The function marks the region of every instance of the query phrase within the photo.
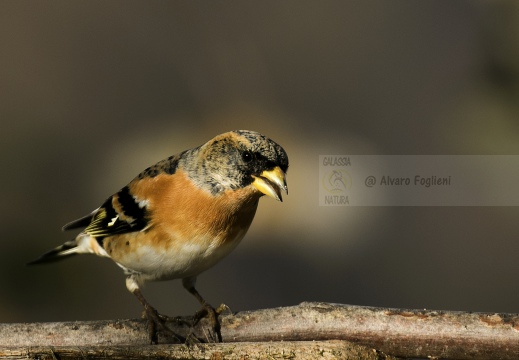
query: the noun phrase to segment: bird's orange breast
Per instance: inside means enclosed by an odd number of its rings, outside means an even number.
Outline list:
[[[251,187],[226,191],[216,195],[197,187],[181,169],[171,175],[163,174],[130,183],[129,188],[137,202],[144,202],[150,215],[149,226],[142,231],[114,236],[105,239],[104,247],[112,259],[126,267],[140,271],[138,263],[147,263],[146,267],[155,265],[160,267],[169,266],[163,262],[169,262],[172,268],[163,272],[177,272],[183,267],[204,267],[204,261],[210,267],[236,246],[250,226],[256,211],[260,195]]]

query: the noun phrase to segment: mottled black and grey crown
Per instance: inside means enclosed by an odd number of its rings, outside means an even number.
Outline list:
[[[264,157],[266,168],[278,166],[286,173],[289,165],[288,156],[283,148],[271,139],[257,132],[246,130],[235,130],[233,132],[246,139],[249,141],[252,151],[260,158]]]

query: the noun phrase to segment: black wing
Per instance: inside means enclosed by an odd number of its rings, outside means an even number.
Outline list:
[[[100,209],[98,208],[89,214],[85,216],[70,222],[66,224],[62,227],[62,231],[65,231],[78,228],[84,228],[90,224],[96,214]]]
[[[94,237],[99,238],[125,233],[144,230],[148,225],[149,213],[145,203],[139,202],[131,195],[128,185],[105,201],[102,206],[90,214],[67,224],[62,228],[66,230],[83,227],[86,227],[84,232]]]

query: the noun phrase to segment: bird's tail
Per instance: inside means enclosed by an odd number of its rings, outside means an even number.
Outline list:
[[[57,247],[42,255],[37,259],[28,263],[27,265],[31,265],[43,263],[59,261],[60,260],[65,259],[72,255],[75,255],[81,252],[78,245],[76,239],[68,241],[61,245]]]

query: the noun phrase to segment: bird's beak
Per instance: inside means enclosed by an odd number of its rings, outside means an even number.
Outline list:
[[[252,184],[257,189],[262,193],[275,199],[282,202],[281,190],[285,191],[286,194],[288,194],[288,190],[286,182],[285,173],[280,167],[276,166],[273,170],[266,170],[262,172],[260,176],[253,176],[254,180]]]

